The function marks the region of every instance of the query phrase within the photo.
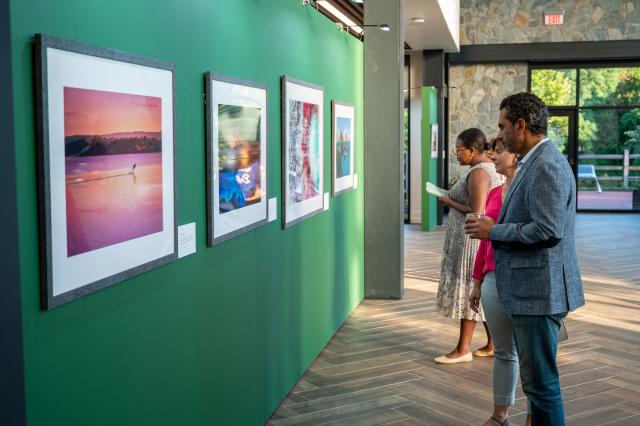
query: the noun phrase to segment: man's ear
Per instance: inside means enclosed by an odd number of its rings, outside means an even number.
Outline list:
[[[526,122],[521,118],[520,118],[516,120],[515,127],[514,125],[517,134],[523,134],[526,128]]]

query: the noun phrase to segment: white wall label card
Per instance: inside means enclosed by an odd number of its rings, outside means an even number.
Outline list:
[[[268,208],[268,221],[271,222],[276,220],[277,218],[277,197],[276,197],[269,199]]]
[[[329,198],[330,200],[329,194],[330,193],[326,192],[324,194],[324,211],[330,210],[329,209]]]
[[[178,227],[178,257],[180,258],[196,252],[196,240],[195,238],[196,226],[195,222],[187,224]]]
[[[354,174],[354,189],[357,189],[358,187],[358,174]]]

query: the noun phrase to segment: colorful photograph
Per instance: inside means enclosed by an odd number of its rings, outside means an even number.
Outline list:
[[[261,124],[261,108],[219,104],[218,109],[219,202],[219,212],[224,213],[235,210],[260,202],[262,194],[261,187],[261,142],[260,138]]]
[[[337,117],[337,130],[336,156],[337,154],[336,163],[336,177],[338,178],[350,175],[351,173],[351,119],[346,117]]]
[[[64,87],[64,117],[67,239],[67,253],[69,257],[163,231],[162,153],[162,98],[69,87]]]
[[[316,104],[293,100],[289,100],[289,120],[288,124],[289,140],[289,161],[288,165],[289,187],[289,198],[291,202],[298,203],[319,195],[320,189],[320,159],[319,120],[319,108]]]

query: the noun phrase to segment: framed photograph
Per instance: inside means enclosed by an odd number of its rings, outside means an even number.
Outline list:
[[[332,103],[332,188],[334,196],[343,192],[354,189],[354,173],[355,113],[355,109],[353,105],[333,100]]]
[[[323,211],[324,207],[323,140],[324,95],[322,87],[283,76],[282,81],[282,196],[283,228],[289,227],[319,212]]]
[[[436,123],[432,123],[431,126],[431,159],[437,159],[438,157],[438,124]]]
[[[43,309],[50,309],[89,294],[176,259],[177,255],[174,154],[174,65],[166,62],[38,34],[35,40],[39,192],[41,233],[41,301]]]
[[[210,246],[215,245],[251,230],[267,222],[268,195],[267,190],[267,85],[238,79],[208,72],[206,76],[207,146],[207,184],[208,242]]]

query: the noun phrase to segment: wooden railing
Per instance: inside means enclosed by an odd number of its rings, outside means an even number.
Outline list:
[[[623,188],[628,189],[630,181],[640,181],[640,175],[630,175],[629,172],[632,171],[640,172],[640,166],[635,166],[630,164],[632,160],[640,159],[640,154],[630,154],[629,150],[625,150],[623,154],[579,154],[580,163],[589,163],[589,160],[618,160],[622,161],[622,165],[594,165],[596,172],[599,171],[622,171],[622,176],[614,176],[598,175],[598,180],[603,181],[623,181]]]

